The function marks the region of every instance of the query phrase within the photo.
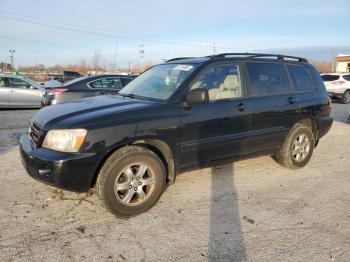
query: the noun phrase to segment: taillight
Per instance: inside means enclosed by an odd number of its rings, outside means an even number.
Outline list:
[[[48,95],[57,95],[62,93],[68,90],[66,89],[52,89],[54,90],[49,90],[48,93]]]
[[[333,85],[340,85],[346,83],[345,81],[335,81],[337,82],[332,82]]]

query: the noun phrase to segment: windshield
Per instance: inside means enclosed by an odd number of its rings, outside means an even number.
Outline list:
[[[154,67],[145,72],[131,82],[124,88],[118,93],[121,95],[131,95],[154,99],[159,100],[165,100],[169,98],[177,89],[181,84],[193,71],[196,67],[196,65],[184,64],[162,64]]]

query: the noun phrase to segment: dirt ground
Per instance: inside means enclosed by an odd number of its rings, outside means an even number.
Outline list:
[[[28,176],[21,164],[17,143],[19,137],[26,129],[33,110],[0,110],[0,261],[221,261],[350,261],[350,125],[346,122],[349,112],[349,105],[334,104],[333,109],[336,120],[329,134],[321,140],[308,166],[300,170],[292,171],[281,167],[268,156],[236,162],[230,165],[184,173],[178,177],[176,183],[168,188],[156,206],[146,213],[130,219],[118,219],[102,208],[95,194],[90,195],[71,193],[55,189],[38,182]]]

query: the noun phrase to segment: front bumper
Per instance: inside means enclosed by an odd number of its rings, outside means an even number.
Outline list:
[[[24,134],[20,140],[20,150],[22,162],[28,173],[32,178],[49,185],[67,190],[78,192],[85,192],[89,190],[93,181],[95,173],[99,164],[96,154],[92,153],[67,153],[55,151],[44,148],[33,149],[30,136],[28,134]]]

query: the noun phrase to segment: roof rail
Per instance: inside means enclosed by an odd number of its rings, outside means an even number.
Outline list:
[[[251,53],[245,52],[247,53],[224,53],[216,55],[210,57],[211,59],[218,58],[224,58],[228,56],[240,56],[250,58],[257,58],[270,57],[274,57],[278,60],[295,60],[299,62],[308,62],[308,60],[304,58],[300,57],[286,55],[274,54],[255,53]]]
[[[179,60],[184,59],[195,58],[193,57],[176,57],[178,58],[174,58],[164,61],[166,62]]]

